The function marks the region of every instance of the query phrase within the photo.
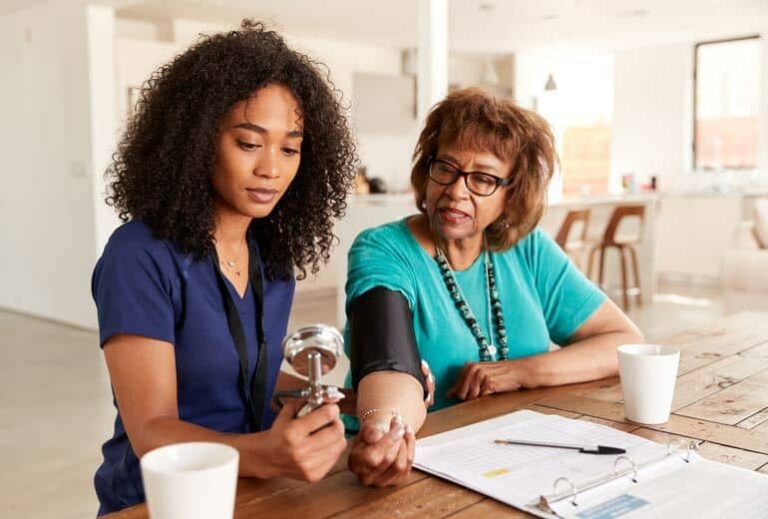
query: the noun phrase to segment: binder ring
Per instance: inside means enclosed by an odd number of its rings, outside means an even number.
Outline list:
[[[680,438],[676,438],[668,442],[667,447],[667,451],[669,455],[679,450],[684,449],[686,453],[681,457],[686,463],[690,462],[691,455],[693,451],[697,450],[699,445],[704,442],[703,440],[699,442],[692,440],[686,443],[686,441]]]
[[[674,438],[667,443],[667,454],[671,454],[685,447],[685,441],[680,438]]]
[[[576,487],[568,478],[564,477],[559,477],[561,478],[556,479],[553,485],[553,492],[557,495],[558,493],[557,488],[559,483],[563,482],[567,484],[571,489],[572,499],[571,504],[574,506],[578,506],[577,500],[578,496],[578,491]]]
[[[698,442],[694,441],[696,440],[692,440],[687,444],[685,455],[683,459],[686,463],[690,463],[690,459],[693,452],[694,451],[698,449],[698,446],[704,441]]]
[[[638,472],[636,463],[630,458],[628,456],[622,455],[617,458],[614,463],[614,473],[618,475],[618,465],[622,460],[627,462],[631,464],[632,469],[633,473],[632,481],[637,484],[638,480]]]

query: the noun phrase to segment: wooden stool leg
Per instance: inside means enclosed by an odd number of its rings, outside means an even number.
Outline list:
[[[605,258],[606,246],[601,244],[599,255],[600,253],[599,259],[598,282],[598,286],[603,287],[604,279],[604,268]]]
[[[619,246],[618,249],[620,259],[621,267],[622,296],[622,300],[624,311],[628,310],[629,305],[628,300],[627,273],[627,269],[625,253],[625,249],[623,246]]]
[[[641,287],[639,277],[639,270],[636,252],[635,248],[632,246],[628,246],[631,256],[634,275],[635,284],[638,290],[637,299],[638,304],[642,304]]]
[[[586,274],[588,279],[593,279],[592,274],[593,270],[594,258],[598,250],[597,246],[593,248],[592,248],[589,255],[588,262],[587,270]]]

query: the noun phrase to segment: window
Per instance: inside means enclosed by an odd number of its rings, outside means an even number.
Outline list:
[[[551,119],[558,131],[558,140],[562,143],[561,154],[562,192],[564,196],[585,196],[605,194],[609,190],[611,128],[614,94],[614,61],[611,55],[584,56],[571,58],[559,64],[552,74],[557,83],[556,110],[552,111]]]
[[[758,139],[758,122],[760,99],[760,40],[757,35],[734,39],[700,43],[695,46],[694,85],[694,129],[693,160],[695,168],[705,170],[736,169],[751,169],[756,167]]]
[[[567,196],[584,196],[604,194],[608,192],[608,180],[610,172],[610,145],[611,129],[608,124],[600,122],[588,125],[571,125],[565,129],[562,139],[563,143],[561,158],[561,166],[563,174],[563,194]]]

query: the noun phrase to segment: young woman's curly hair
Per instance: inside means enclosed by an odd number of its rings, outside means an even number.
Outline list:
[[[341,217],[346,209],[346,196],[351,189],[357,164],[356,149],[338,93],[327,78],[327,68],[288,47],[280,35],[265,28],[263,24],[245,20],[240,30],[203,37],[188,50],[154,72],[142,87],[139,101],[106,174],[110,187],[106,203],[115,207],[122,221],[137,219],[147,224],[157,238],[171,240],[184,252],[202,260],[213,252],[214,212],[214,192],[211,181],[216,155],[215,142],[220,123],[233,104],[249,98],[254,91],[270,84],[278,84],[290,90],[299,104],[303,125],[300,167],[290,187],[268,217],[254,220],[250,228],[258,240],[270,277],[285,277],[292,267],[297,268],[299,280],[306,277],[307,267],[313,273],[318,272],[320,260],[327,261],[334,240],[333,219]]]

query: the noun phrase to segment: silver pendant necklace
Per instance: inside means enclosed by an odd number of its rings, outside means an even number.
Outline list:
[[[220,253],[222,261],[220,259],[220,264],[229,272],[237,276],[241,276],[241,269],[236,269],[237,263],[240,259],[242,255],[242,251],[238,256],[238,257],[234,259],[230,259],[224,256],[223,251]]]

